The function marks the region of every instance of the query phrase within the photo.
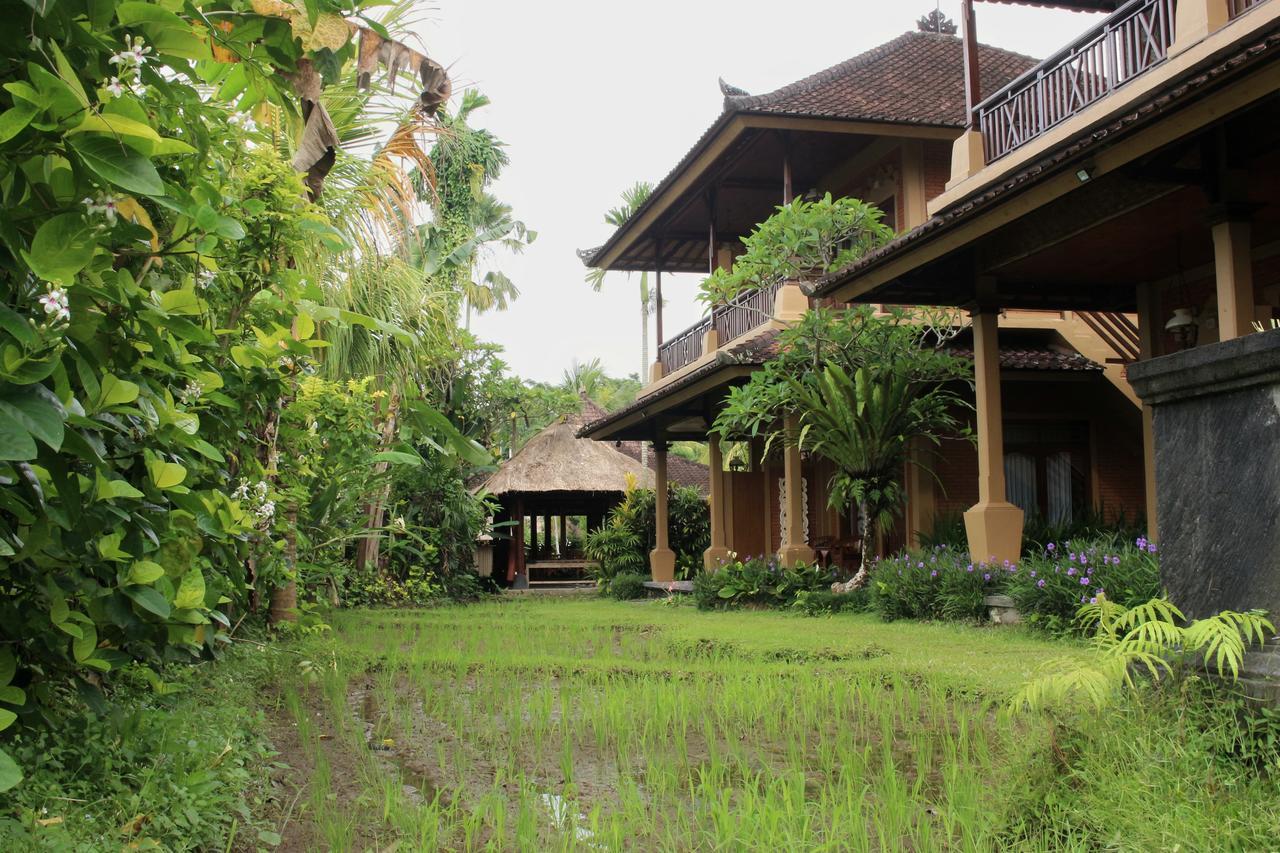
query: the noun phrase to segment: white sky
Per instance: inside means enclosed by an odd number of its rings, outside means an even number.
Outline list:
[[[915,29],[918,17],[933,8],[934,0],[792,0],[782,3],[759,0],[541,0],[436,0],[423,6],[423,22],[416,27],[429,54],[450,67],[455,93],[478,86],[494,103],[477,114],[472,124],[487,127],[508,144],[511,164],[493,189],[539,237],[522,256],[494,256],[489,263],[507,272],[523,294],[508,311],[473,318],[473,329],[481,338],[502,344],[514,374],[554,382],[575,359],[600,358],[611,376],[640,371],[639,280],[612,273],[600,294],[593,293],[583,281],[585,270],[573,250],[600,245],[612,230],[602,222],[603,212],[619,203],[620,192],[638,180],[660,181],[722,111],[717,77],[754,93],[768,92]],[[1094,15],[981,2],[976,13],[980,41],[1036,56],[1047,56],[1099,19]],[[698,276],[664,276],[666,337],[698,321],[703,311],[694,298]],[[959,0],[942,0],[941,10],[958,20]]]

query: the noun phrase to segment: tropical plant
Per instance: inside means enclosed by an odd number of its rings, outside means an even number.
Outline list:
[[[801,594],[828,591],[835,576],[831,570],[815,565],[782,566],[773,558],[760,557],[739,559],[735,555],[712,571],[699,573],[694,580],[694,598],[699,609],[722,609],[748,605],[774,607],[790,607]]]
[[[873,205],[848,197],[835,199],[829,192],[823,198],[811,201],[799,199],[780,207],[743,240],[744,252],[736,257],[731,269],[718,268],[702,282],[699,297],[710,309],[733,301],[742,293],[772,287],[786,282],[805,283],[846,266],[891,239],[894,231],[882,222],[883,212]]]
[[[1188,622],[1180,610],[1166,598],[1156,598],[1127,609],[1102,595],[1078,608],[1077,621],[1093,630],[1094,658],[1086,664],[1058,661],[1046,665],[1046,674],[1026,684],[1011,700],[1012,707],[1041,710],[1080,698],[1099,710],[1115,700],[1122,688],[1135,689],[1138,675],[1144,672],[1157,681],[1163,677],[1181,678],[1193,663],[1200,662],[1222,679],[1236,680],[1249,642],[1264,643],[1275,627],[1262,611],[1227,611]]]

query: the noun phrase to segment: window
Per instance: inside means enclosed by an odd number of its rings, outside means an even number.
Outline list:
[[[1005,471],[1008,500],[1028,514],[1040,517],[1053,524],[1068,524],[1088,507],[1089,499],[1089,455],[1088,425],[1081,423],[1006,423],[1004,427]]]

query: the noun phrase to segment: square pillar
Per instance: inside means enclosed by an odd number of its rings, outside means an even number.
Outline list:
[[[1219,331],[1219,342],[1252,333],[1255,316],[1251,248],[1251,226],[1246,218],[1230,217],[1211,224],[1214,249]]]
[[[674,580],[676,556],[669,546],[669,527],[667,461],[668,449],[666,443],[654,443],[655,460],[654,466],[655,478],[655,529],[656,547],[650,553],[650,561],[652,580],[656,582],[669,582]]]
[[[1148,537],[1153,541],[1159,541],[1157,514],[1153,409],[1148,403],[1142,403],[1142,438],[1143,444],[1145,508]],[[1152,284],[1139,284],[1137,288],[1137,305],[1140,361],[1148,360],[1158,355],[1157,344],[1161,328],[1158,302]]]
[[[927,536],[933,532],[936,516],[935,479],[928,461],[930,452],[926,442],[916,438],[909,444],[906,477],[907,499],[906,514],[908,526],[907,535],[910,547],[920,547],[922,536]]]
[[[710,526],[710,547],[704,551],[704,568],[709,571],[715,571],[721,564],[729,559],[730,550],[727,545],[726,534],[726,523],[725,478],[723,468],[723,458],[719,436],[711,433],[708,437],[709,461],[709,504]]]
[[[801,451],[795,442],[800,430],[799,419],[795,416],[787,416],[785,424],[788,440],[784,449],[784,493],[787,512],[785,527],[782,531],[782,543],[777,555],[781,565],[788,567],[814,562],[816,554],[805,541],[804,526],[805,501]]]
[[[975,413],[979,471],[979,503],[963,513],[971,559],[986,562],[1017,561],[1020,557],[1024,512],[1006,500],[998,338],[998,312],[990,308],[978,308],[973,315],[976,409]]]
[[[1224,26],[1230,21],[1229,0],[1177,0],[1175,15],[1175,36],[1168,53],[1173,55],[1182,51]]]

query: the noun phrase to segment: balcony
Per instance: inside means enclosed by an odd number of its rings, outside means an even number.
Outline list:
[[[774,304],[780,285],[775,285],[741,295],[730,304],[716,308],[711,315],[683,331],[659,346],[658,357],[664,376],[668,376],[680,369],[696,361],[704,355],[704,342],[707,332],[714,329],[718,342],[722,346],[769,322],[773,314]]]
[[[1165,60],[1175,36],[1174,17],[1176,0],[1135,0],[1124,5],[1093,30],[977,105],[975,109],[977,124],[983,135],[986,162],[991,164],[1101,99]],[[1232,0],[1243,5],[1251,0]]]

